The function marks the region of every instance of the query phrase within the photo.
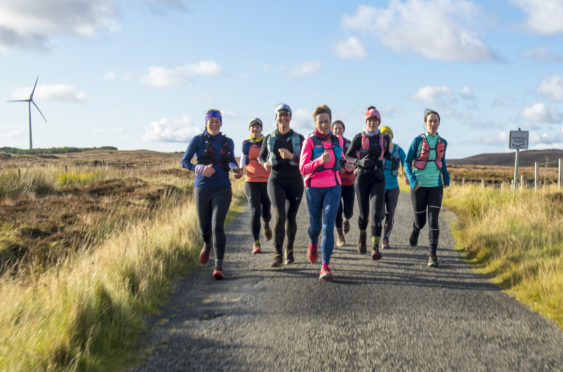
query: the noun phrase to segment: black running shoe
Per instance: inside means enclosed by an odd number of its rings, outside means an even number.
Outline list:
[[[279,267],[283,264],[282,255],[278,254],[276,254],[274,258],[274,260],[271,266],[272,267]]]
[[[293,252],[292,250],[288,250],[286,254],[286,258],[285,263],[287,265],[292,264],[294,261],[294,257]]]
[[[412,248],[417,246],[419,234],[420,230],[417,230],[413,229],[410,236],[409,241],[409,242]]]

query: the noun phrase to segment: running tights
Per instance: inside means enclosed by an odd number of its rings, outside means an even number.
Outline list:
[[[429,241],[431,253],[435,254],[438,245],[439,233],[439,213],[441,208],[443,192],[443,186],[439,186],[437,187],[421,187],[417,190],[411,192],[411,200],[412,200],[415,217],[413,228],[416,232],[424,227],[426,223],[426,216],[428,213],[429,227]]]
[[[270,209],[271,205],[267,192],[267,182],[246,182],[245,189],[246,194],[251,210],[251,231],[254,241],[258,241],[260,232],[260,219],[266,223],[270,221],[271,217]]]
[[[231,202],[232,196],[231,186],[216,189],[198,188],[194,188],[194,199],[198,216],[200,232],[205,243],[209,246],[213,241],[213,245],[215,252],[215,258],[221,262],[224,256],[226,241],[224,226],[225,219]]]

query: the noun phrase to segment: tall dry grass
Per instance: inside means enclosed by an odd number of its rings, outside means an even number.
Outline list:
[[[171,282],[187,270],[196,259],[201,242],[199,236],[195,208],[190,202],[179,205],[164,202],[160,211],[152,218],[139,221],[115,232],[99,246],[89,251],[83,251],[41,274],[32,280],[5,275],[0,279],[0,296],[4,305],[0,309],[0,370],[13,371],[44,370],[119,370],[125,367],[123,356],[135,346],[146,312],[155,310],[165,297]],[[244,184],[243,180],[233,183],[233,208],[244,201]]]
[[[457,248],[462,250],[469,261],[478,271],[486,275],[508,293],[534,310],[554,321],[563,329],[563,228],[563,194],[555,187],[543,188],[536,192],[532,188],[513,191],[508,188],[495,188],[470,185],[458,186],[453,185],[444,194],[444,205],[455,212],[458,217],[454,227]]]

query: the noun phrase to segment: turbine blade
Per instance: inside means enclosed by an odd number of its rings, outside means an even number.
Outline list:
[[[25,99],[21,100],[9,100],[5,102],[29,102],[29,99]]]
[[[47,120],[43,114],[42,113],[38,106],[37,106],[33,100],[31,100],[31,104],[32,102],[33,104],[39,112],[44,119],[46,123],[47,121]]]
[[[33,98],[34,92],[36,88],[38,80],[38,75],[34,86],[30,96],[30,100],[34,99]]]

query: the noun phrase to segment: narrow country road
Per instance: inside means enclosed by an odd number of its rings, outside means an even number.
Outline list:
[[[471,271],[453,248],[454,243],[446,221],[441,220],[441,233],[438,254],[441,266],[436,269],[427,268],[428,226],[422,230],[418,249],[408,247],[408,238],[413,218],[409,194],[401,193],[391,240],[392,249],[383,251],[383,260],[371,262],[369,254],[361,256],[356,252],[357,229],[357,208],[346,247],[334,249],[331,265],[335,280],[327,283],[318,279],[320,264],[309,264],[306,258],[308,217],[305,195],[300,208],[295,264],[278,269],[269,268],[273,257],[273,242],[263,244],[263,254],[252,255],[248,207],[229,226],[227,232],[227,252],[225,258],[225,281],[214,281],[211,276],[211,267],[199,267],[175,286],[169,303],[163,307],[161,314],[151,317],[142,362],[135,371],[401,371],[432,370],[480,371],[563,371],[563,332],[553,324],[506,295],[483,277]]]

